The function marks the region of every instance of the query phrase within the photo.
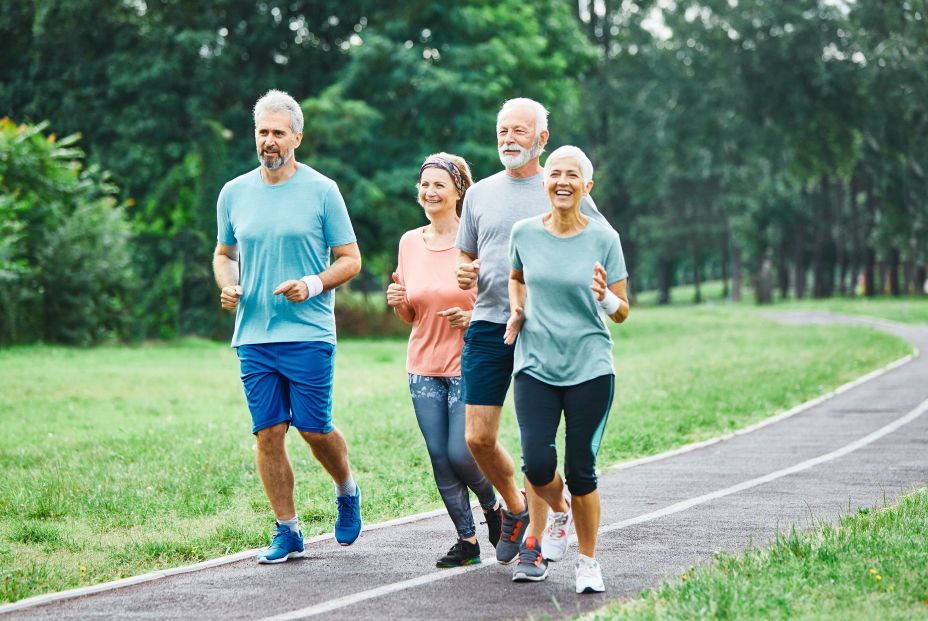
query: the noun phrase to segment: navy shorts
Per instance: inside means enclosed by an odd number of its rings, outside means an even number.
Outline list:
[[[304,432],[327,433],[333,430],[332,417],[332,388],[333,384],[335,345],[323,342],[285,342],[242,345],[236,348],[240,361],[241,377],[252,420],[252,433],[256,433],[262,429],[285,422]]]
[[[510,385],[514,361],[514,345],[506,345],[503,341],[506,325],[485,321],[473,321],[469,326],[465,334],[461,360],[463,384],[463,397],[466,405],[481,405],[502,406]]]

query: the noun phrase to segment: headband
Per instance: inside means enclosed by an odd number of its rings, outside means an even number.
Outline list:
[[[423,171],[429,168],[438,168],[446,171],[451,177],[459,195],[463,198],[466,190],[464,177],[456,164],[449,160],[438,156],[431,156],[425,160],[420,169],[419,176],[420,182]]]

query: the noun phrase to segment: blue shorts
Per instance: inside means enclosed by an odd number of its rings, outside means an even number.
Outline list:
[[[481,405],[502,406],[510,385],[514,361],[514,345],[506,345],[503,341],[506,325],[485,321],[473,321],[469,326],[465,334],[461,360],[463,384],[463,397],[466,405]]]
[[[240,362],[241,376],[248,405],[252,418],[252,433],[256,433],[262,429],[285,422],[304,432],[327,433],[332,431],[332,388],[333,384],[335,345],[323,342],[285,342],[242,345],[236,348]]]

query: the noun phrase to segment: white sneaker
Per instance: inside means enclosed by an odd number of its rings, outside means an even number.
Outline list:
[[[569,499],[568,501],[568,510],[562,513],[554,512],[549,512],[547,520],[547,524],[542,541],[542,554],[545,559],[554,562],[561,560],[568,546],[569,540],[569,533],[572,522],[572,514]]]
[[[575,565],[576,585],[576,594],[604,592],[605,590],[600,566],[596,560],[584,556],[580,556]]]

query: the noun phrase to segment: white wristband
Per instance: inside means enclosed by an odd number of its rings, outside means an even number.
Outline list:
[[[302,277],[300,280],[306,284],[308,288],[308,298],[314,297],[323,292],[323,284],[319,276],[314,274]]]
[[[598,305],[610,316],[614,314],[622,305],[622,300],[611,291],[606,289],[604,297],[602,300],[598,300]]]

